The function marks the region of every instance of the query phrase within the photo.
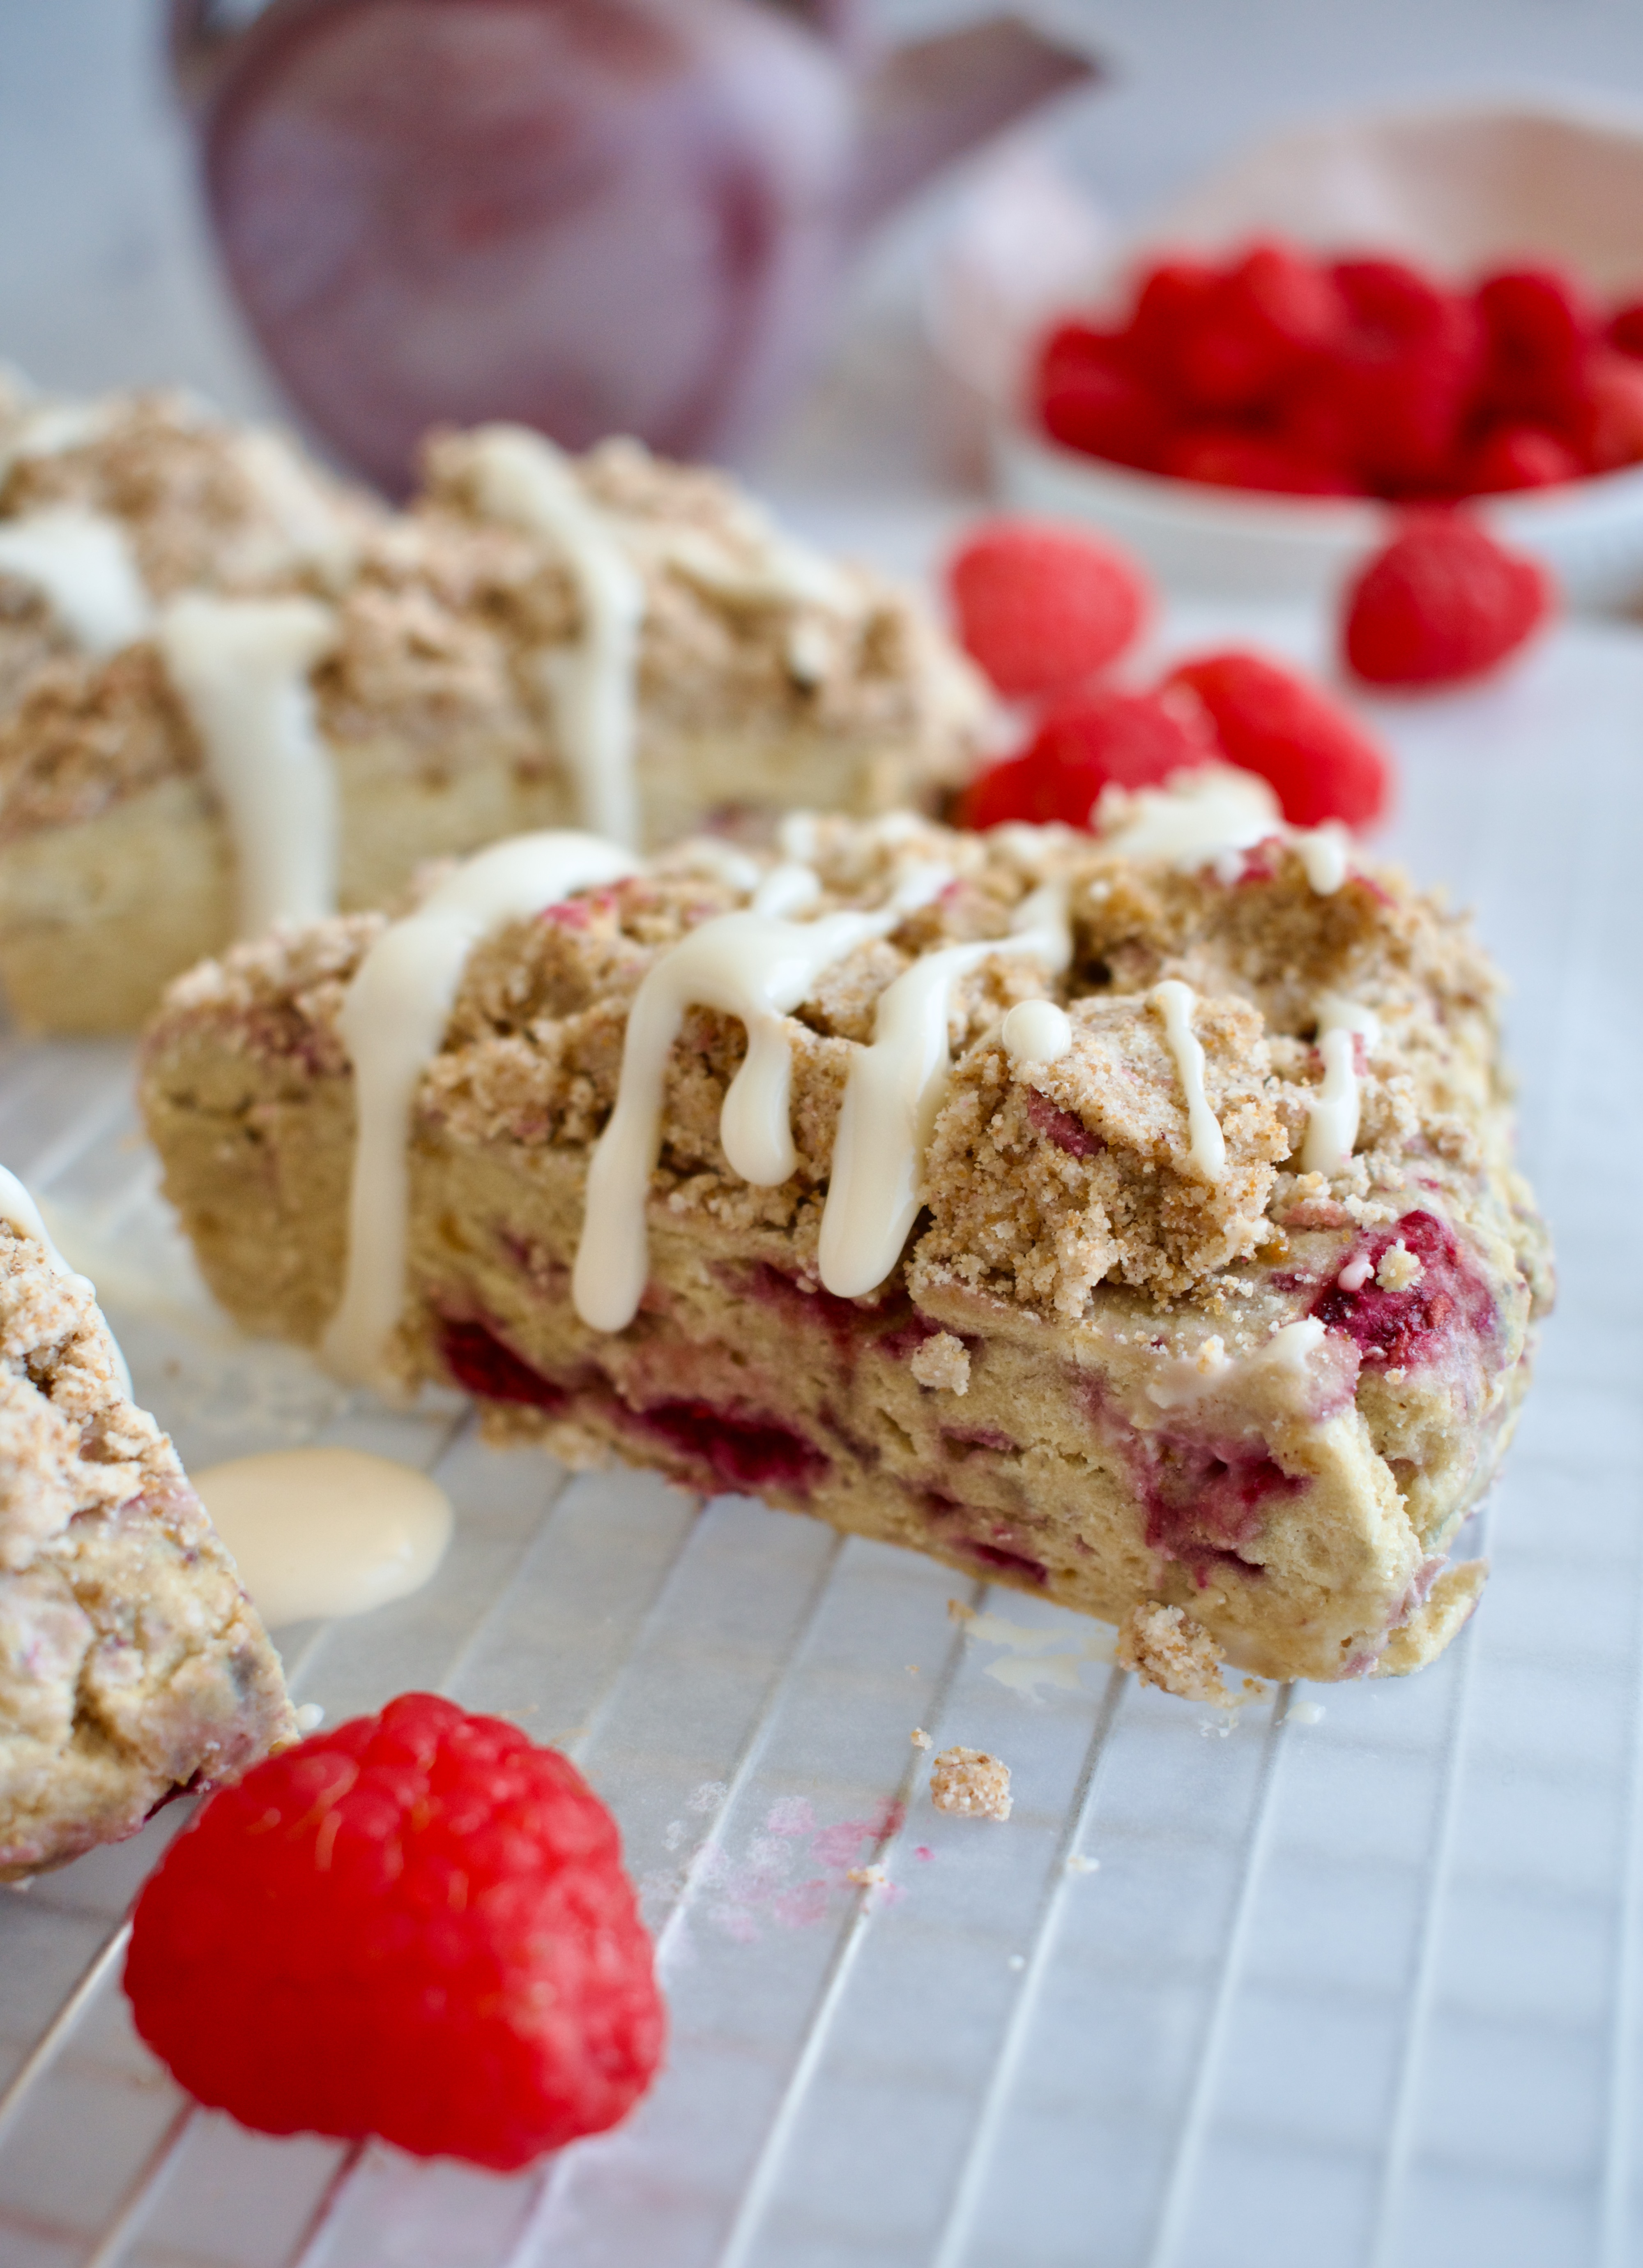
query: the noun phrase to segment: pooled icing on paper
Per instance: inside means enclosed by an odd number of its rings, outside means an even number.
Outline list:
[[[438,1052],[470,952],[488,933],[508,920],[535,916],[581,888],[613,883],[637,872],[635,860],[616,845],[573,831],[547,831],[505,840],[466,862],[437,887],[415,915],[388,926],[373,944],[347,989],[338,1027],[353,1064],[357,1129],[350,1199],[347,1262],[343,1297],[322,1340],[322,1356],[338,1375],[358,1383],[387,1383],[387,1349],[402,1304],[408,1236],[409,1137],[415,1095],[423,1071]]]
[[[0,571],[30,584],[43,595],[55,615],[89,657],[101,659],[148,634],[154,615],[127,531],[116,518],[67,504],[0,521]]]
[[[409,1595],[423,1587],[436,1571],[450,1542],[453,1517],[449,1497],[427,1474],[398,1462],[347,1448],[313,1447],[247,1455],[195,1473],[192,1482],[263,1622],[273,1630],[313,1618],[354,1616]]]
[[[210,777],[223,806],[237,861],[236,935],[257,937],[276,923],[321,919],[335,909],[338,845],[337,792],[332,761],[319,733],[309,672],[335,643],[336,622],[332,609],[308,597],[228,598],[191,591],[170,601],[160,615],[156,638],[169,676],[200,738]]]
[[[1379,1036],[1379,1021],[1371,1010],[1331,994],[1319,1002],[1317,1044],[1324,1064],[1324,1081],[1308,1102],[1308,1121],[1301,1147],[1301,1169],[1332,1175],[1344,1170],[1350,1162],[1359,1130],[1360,1099],[1356,1067],[1356,1041],[1360,1038],[1372,1046]]]
[[[554,650],[543,658],[544,681],[554,705],[562,751],[577,786],[583,823],[615,842],[631,846],[639,839],[639,819],[635,773],[638,638],[646,604],[644,580],[598,510],[588,502],[564,454],[543,436],[522,426],[492,423],[472,435],[476,501],[487,515],[544,538],[558,547],[572,576],[582,614],[581,637],[573,647]]]
[[[1190,988],[1178,979],[1168,979],[1154,986],[1150,999],[1161,1013],[1188,1112],[1190,1143],[1190,1154],[1195,1165],[1212,1182],[1222,1178],[1226,1171],[1226,1152],[1223,1133],[1208,1101],[1205,1080],[1205,1058],[1203,1048],[1192,1028],[1191,1014],[1196,997]]]

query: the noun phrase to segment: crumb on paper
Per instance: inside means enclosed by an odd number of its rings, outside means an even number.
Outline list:
[[[933,1748],[933,1738],[922,1727],[915,1727],[910,1736],[911,1745],[921,1750],[928,1750]]]
[[[861,1888],[871,1889],[885,1887],[888,1879],[884,1866],[876,1863],[849,1868],[845,1875],[846,1881]]]
[[[1321,1722],[1326,1713],[1323,1705],[1310,1699],[1302,1699],[1293,1704],[1287,1713],[1290,1723],[1304,1726],[1312,1726]]]
[[[1423,1274],[1423,1263],[1418,1256],[1410,1252],[1400,1238],[1384,1253],[1374,1273],[1374,1279],[1378,1288],[1389,1292],[1400,1292],[1411,1287]]]
[[[968,1392],[970,1371],[970,1356],[962,1341],[952,1333],[941,1332],[925,1341],[911,1356],[909,1367],[919,1385],[933,1389],[949,1391],[961,1397]]]
[[[976,1610],[964,1602],[955,1598],[950,1598],[947,1603],[947,1615],[950,1621],[957,1624],[969,1624],[976,1619]]]
[[[318,1729],[324,1721],[325,1712],[323,1705],[317,1703],[310,1702],[299,1705],[294,1712],[297,1729],[299,1734],[306,1736]]]
[[[988,1753],[955,1746],[935,1757],[931,1774],[931,1797],[937,1809],[954,1815],[986,1817],[1003,1822],[1011,1816],[1010,1768]]]
[[[1065,1871],[1071,1874],[1086,1874],[1099,1871],[1101,1863],[1098,1859],[1076,1852],[1069,1856],[1065,1863]]]
[[[1119,1666],[1133,1671],[1142,1681],[1184,1699],[1204,1701],[1222,1707],[1229,1706],[1229,1697],[1219,1671],[1223,1657],[1212,1635],[1180,1608],[1146,1602],[1132,1609],[1121,1628],[1116,1655]]]

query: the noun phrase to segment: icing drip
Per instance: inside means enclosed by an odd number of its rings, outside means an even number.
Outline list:
[[[1292,844],[1302,860],[1309,885],[1320,895],[1332,895],[1342,887],[1349,873],[1348,838],[1340,822],[1330,821],[1313,830],[1296,830],[1284,823],[1274,792],[1259,776],[1224,765],[1206,765],[1178,775],[1163,789],[1143,789],[1131,793],[1110,787],[1103,792],[1094,818],[1105,846],[1139,861],[1163,861],[1183,874],[1211,866],[1222,882],[1231,886],[1243,874],[1245,854],[1263,841],[1275,839]]]
[[[39,1244],[52,1271],[96,1299],[95,1287],[88,1278],[70,1266],[47,1230],[37,1205],[21,1180],[0,1166],[0,1218],[18,1233]],[[132,1396],[132,1383],[129,1367],[111,1329],[109,1333],[116,1373],[128,1400]]]
[[[747,1029],[748,1052],[721,1107],[720,1134],[732,1169],[755,1187],[780,1186],[798,1164],[790,1123],[792,1057],[785,1018],[806,998],[823,970],[866,942],[886,934],[946,885],[947,870],[919,866],[877,913],[837,912],[799,924],[785,917],[820,894],[811,870],[791,863],[770,872],[750,908],[702,924],[646,972],[630,1012],[615,1107],[590,1161],[584,1226],[571,1284],[577,1313],[595,1329],[621,1331],[637,1313],[649,1270],[645,1207],[650,1179],[660,1152],[663,1099],[667,1061],[689,1005],[704,1005],[740,1019]]]
[[[1022,902],[1009,937],[952,946],[922,956],[887,989],[878,1002],[873,1042],[852,1060],[839,1118],[819,1241],[819,1270],[824,1288],[840,1297],[859,1297],[875,1289],[895,1268],[919,1209],[919,1172],[951,1071],[949,1025],[954,991],[961,979],[991,955],[1017,952],[1034,954],[1055,974],[1067,967],[1072,949],[1064,890],[1048,884]]]
[[[1000,1037],[1013,1068],[1058,1061],[1070,1051],[1072,1044],[1072,1027],[1067,1014],[1052,1002],[1042,999],[1022,1002],[1010,1011],[1004,1020]]]
[[[357,563],[359,547],[353,531],[286,435],[274,429],[255,426],[234,435],[231,446],[241,468],[265,508],[278,525],[284,556],[268,563],[272,570],[285,565],[313,568],[329,590],[341,593]]]
[[[190,592],[172,601],[160,615],[157,637],[170,678],[199,735],[212,783],[223,805],[238,864],[237,931],[240,937],[254,937],[276,922],[320,919],[335,909],[337,824],[335,784],[331,761],[318,732],[308,673],[334,644],[336,625],[331,610],[311,598],[230,599]]]
[[[764,871],[755,858],[716,837],[690,837],[670,852],[660,871],[703,872],[750,896],[758,887]]]
[[[353,1616],[409,1595],[427,1583],[445,1554],[453,1529],[453,1510],[446,1492],[428,1475],[394,1461],[347,1448],[306,1447],[247,1455],[216,1465],[193,1476],[195,1488],[265,1624],[274,1630],[312,1618]]]
[[[9,433],[0,452],[0,480],[18,462],[64,453],[99,440],[114,428],[120,412],[114,401],[47,401],[29,410]]]
[[[152,610],[124,526],[109,516],[75,506],[61,506],[0,522],[0,570],[37,587],[84,652],[95,658],[106,657],[146,635],[151,626]]]
[[[486,514],[552,541],[561,550],[575,583],[582,614],[582,636],[577,647],[544,656],[543,676],[553,701],[564,755],[577,784],[581,814],[586,824],[615,841],[631,845],[638,839],[638,815],[634,776],[637,644],[646,602],[643,579],[599,512],[590,505],[563,453],[544,437],[524,427],[499,423],[480,429],[473,438],[477,502]]]
[[[1379,1020],[1370,1010],[1335,996],[1326,996],[1319,1004],[1318,1048],[1323,1060],[1324,1078],[1319,1092],[1308,1101],[1309,1116],[1301,1151],[1302,1170],[1332,1175],[1344,1170],[1350,1162],[1359,1130],[1360,1100],[1356,1069],[1356,1042],[1359,1037],[1371,1047],[1379,1036]]]
[[[1154,986],[1151,998],[1164,1019],[1168,1038],[1188,1109],[1191,1160],[1212,1182],[1222,1178],[1227,1168],[1223,1133],[1210,1107],[1205,1086],[1205,1053],[1190,1023],[1195,997],[1190,986],[1173,978]]]
[[[467,862],[437,888],[416,914],[390,926],[375,942],[349,986],[338,1025],[354,1066],[357,1130],[350,1204],[348,1257],[343,1294],[321,1344],[327,1364],[347,1380],[384,1384],[387,1347],[402,1303],[407,1247],[409,1133],[416,1091],[424,1067],[438,1050],[469,954],[488,932],[507,920],[534,916],[577,890],[616,881],[636,872],[636,862],[615,845],[575,832],[546,832],[505,840]]]

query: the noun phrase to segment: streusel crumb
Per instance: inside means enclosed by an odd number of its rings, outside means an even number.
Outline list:
[[[930,1785],[932,1800],[936,1808],[950,1815],[1008,1821],[1012,1808],[1010,1768],[988,1753],[961,1746],[945,1750],[933,1760]]]
[[[946,1390],[961,1396],[968,1393],[971,1358],[962,1341],[952,1333],[941,1332],[923,1343],[910,1359],[910,1372],[921,1385],[934,1390]]]
[[[1227,1706],[1229,1698],[1220,1671],[1223,1657],[1212,1635],[1180,1607],[1147,1602],[1133,1609],[1121,1627],[1115,1657],[1120,1666],[1135,1673],[1144,1683],[1154,1686],[1182,1698]]]
[[[1403,1292],[1418,1281],[1423,1271],[1423,1263],[1418,1256],[1411,1253],[1400,1238],[1383,1256],[1374,1273],[1374,1281],[1381,1290],[1391,1292]]]

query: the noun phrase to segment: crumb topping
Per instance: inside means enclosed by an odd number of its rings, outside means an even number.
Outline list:
[[[1115,1659],[1121,1667],[1134,1673],[1142,1682],[1182,1698],[1227,1707],[1230,1698],[1221,1675],[1223,1654],[1210,1633],[1182,1608],[1149,1601],[1133,1608],[1120,1627]]]
[[[1009,1819],[1013,1806],[1010,1768],[988,1753],[957,1745],[936,1756],[931,1767],[930,1791],[934,1808],[951,1815],[989,1818],[1003,1822]]]

